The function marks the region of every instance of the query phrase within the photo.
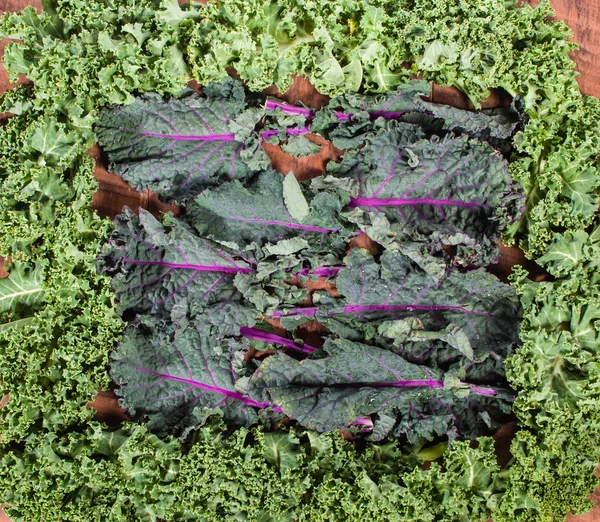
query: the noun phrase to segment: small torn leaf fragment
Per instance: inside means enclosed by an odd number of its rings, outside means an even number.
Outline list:
[[[310,210],[301,188],[293,172],[291,172],[284,178],[283,185],[283,196],[286,207],[291,217],[296,221],[301,222],[306,219],[309,215]]]
[[[291,155],[297,158],[315,155],[319,153],[322,149],[322,146],[315,143],[308,139],[305,135],[300,134],[298,135],[291,135],[286,137],[286,142],[281,145],[281,149],[286,153]]]

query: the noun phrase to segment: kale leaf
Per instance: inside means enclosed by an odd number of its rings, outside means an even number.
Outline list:
[[[179,98],[166,101],[156,94],[148,94],[123,107],[110,107],[102,111],[95,129],[98,139],[110,161],[110,167],[118,173],[133,187],[141,191],[149,188],[167,200],[184,201],[192,198],[205,188],[228,179],[246,179],[253,173],[255,168],[266,167],[268,162],[254,132],[254,128],[261,116],[260,112],[246,108],[244,88],[236,80],[231,80],[218,84],[213,84],[205,89],[206,99],[192,93]]]

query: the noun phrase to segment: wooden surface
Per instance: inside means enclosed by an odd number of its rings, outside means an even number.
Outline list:
[[[600,34],[600,0],[553,0],[552,4],[559,18],[568,22],[582,48],[573,55],[581,73],[580,84],[584,93],[600,96],[600,44],[597,39]],[[157,215],[167,210],[178,212],[177,207],[164,205],[150,192],[139,193],[132,189],[117,176],[108,172],[103,164],[101,153],[98,147],[94,147],[88,152],[98,162],[94,173],[99,182],[99,190],[93,197],[92,205],[101,215],[112,217],[126,205],[135,210],[144,208]],[[284,173],[292,171],[301,179],[311,178],[321,173],[327,161],[338,158],[340,153],[330,143],[314,138],[325,146],[317,156],[298,160],[284,153],[277,147],[267,144],[265,149],[271,158],[275,168]],[[115,395],[110,391],[100,391],[88,406],[96,410],[96,417],[110,425],[116,425],[127,416],[118,405]],[[318,93],[305,81],[297,79],[285,95],[272,90],[268,94],[279,96],[290,103],[302,102],[315,108],[326,104],[328,99]],[[535,265],[526,261],[519,250],[502,248],[502,261],[491,270],[499,276],[505,276],[515,263],[525,264],[528,269],[536,270]],[[499,463],[504,466],[510,458],[509,445],[517,426],[514,421],[506,424],[495,435]],[[432,101],[466,108],[470,107],[468,99],[455,90],[433,87]],[[17,11],[29,4],[40,10],[39,0],[0,0],[0,12]],[[571,522],[600,522],[600,491],[593,497],[599,506],[587,515],[567,518]],[[494,91],[487,103],[489,107],[503,105],[511,100],[504,92]],[[0,66],[0,92],[12,87],[4,69]],[[0,258],[0,278],[8,274],[2,270],[2,262]],[[0,510],[0,522],[9,521]],[[0,42],[0,55],[6,43]],[[543,274],[537,270],[537,278],[544,278]],[[27,82],[22,76],[18,82]]]
[[[576,63],[576,69],[580,74],[578,81],[581,91],[585,94],[600,98],[600,0],[550,0],[551,5],[555,11],[557,19],[566,22],[573,34],[572,40],[579,45],[579,49],[571,54]],[[528,3],[535,6],[541,0],[517,0],[521,3]]]
[[[580,49],[572,54],[577,64],[576,68],[580,74],[578,81],[582,92],[593,96],[600,97],[600,0],[551,0],[551,4],[555,10],[557,18],[565,22],[571,29],[573,33],[573,40],[580,45]]]

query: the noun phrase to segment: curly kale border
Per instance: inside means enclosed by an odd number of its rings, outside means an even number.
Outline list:
[[[190,520],[340,520],[371,515],[375,520],[436,520],[555,521],[590,508],[586,496],[599,481],[592,475],[598,461],[600,365],[596,312],[599,308],[597,203],[599,194],[600,103],[580,94],[569,54],[575,47],[564,24],[553,22],[548,2],[516,8],[512,0],[453,0],[287,1],[243,0],[179,7],[176,0],[46,0],[41,16],[30,9],[2,18],[0,34],[22,40],[7,47],[3,60],[11,75],[24,74],[34,83],[3,94],[0,107],[15,114],[0,131],[0,253],[11,256],[10,272],[34,276],[43,287],[36,300],[17,301],[0,311],[0,365],[3,393],[9,395],[0,426],[3,499],[13,520]],[[444,454],[444,469],[434,462],[427,471],[418,464],[437,455],[402,453],[394,443],[361,451],[334,435],[241,430],[226,440],[219,425],[203,428],[189,445],[159,440],[131,422],[116,431],[92,421],[93,412],[85,407],[97,389],[110,384],[104,367],[112,344],[123,326],[115,313],[108,281],[94,272],[95,255],[110,231],[110,223],[99,219],[89,206],[96,185],[86,149],[96,141],[90,128],[101,105],[129,101],[132,92],[154,91],[177,94],[189,78],[204,82],[222,78],[231,65],[254,90],[275,83],[284,90],[292,73],[303,73],[323,92],[331,94],[363,88],[371,93],[386,90],[417,70],[429,81],[459,87],[476,103],[485,98],[488,87],[501,87],[525,100],[529,122],[518,137],[511,172],[528,193],[527,215],[519,226],[505,232],[505,241],[514,241],[556,277],[553,282],[531,283],[520,270],[513,276],[526,310],[522,331],[523,345],[507,365],[512,384],[520,392],[514,409],[522,426],[511,446],[513,461],[502,471],[496,463],[491,438],[480,438],[477,449],[459,442]]]

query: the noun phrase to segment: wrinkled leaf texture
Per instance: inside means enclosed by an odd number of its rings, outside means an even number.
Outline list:
[[[369,252],[355,248],[346,258],[346,266],[339,271],[335,281],[339,298],[322,295],[316,317],[327,327],[356,340],[376,340],[380,333],[381,325],[409,318],[416,318],[425,330],[445,334],[449,326],[458,327],[464,333],[462,354],[484,354],[490,352],[505,355],[518,341],[518,325],[522,313],[520,303],[514,289],[481,269],[464,273],[454,270],[444,279],[440,281],[422,270],[409,258],[400,253],[384,252],[378,264]],[[479,355],[470,358],[480,359]]]
[[[334,341],[328,339],[324,347],[328,357],[314,360],[308,359],[301,362],[281,352],[265,360],[257,371],[254,385],[259,397],[268,397],[289,416],[304,426],[323,432],[349,426],[360,418],[375,414],[377,427],[381,438],[391,434],[396,437],[405,436],[413,444],[444,435],[455,438],[458,434],[469,437],[480,435],[499,426],[504,417],[510,412],[512,392],[508,389],[477,386],[455,381],[455,388],[445,380],[442,372],[408,362],[400,356],[386,350],[341,339]]]
[[[98,262],[99,271],[111,274],[121,313],[135,314],[151,314],[157,318],[166,319],[198,318],[200,326],[207,331],[211,328],[224,334],[238,333],[241,325],[253,326],[255,313],[253,306],[249,307],[233,283],[236,274],[253,272],[253,268],[246,260],[235,258],[235,253],[224,247],[201,238],[185,223],[169,215],[165,216],[162,224],[147,211],[141,210],[139,218],[129,209],[115,219],[115,231],[101,253]]]
[[[142,321],[127,328],[118,348],[111,356],[111,376],[120,387],[118,391],[122,404],[136,420],[147,420],[150,430],[163,435],[170,432],[185,434],[191,429],[202,425],[211,414],[220,413],[226,422],[237,426],[253,424],[257,419],[257,409],[264,408],[269,404],[253,401],[236,389],[236,381],[245,374],[244,355],[249,346],[232,340],[217,340],[215,336],[206,336],[193,327],[177,329],[174,324],[160,324],[154,319],[145,317]]]
[[[523,196],[513,184],[504,159],[487,144],[464,137],[426,138],[417,127],[405,124],[396,124],[386,131],[381,131],[361,150],[346,154],[340,164],[330,163],[327,169],[333,176],[356,180],[351,186],[350,207],[361,210],[351,217],[365,232],[388,247],[394,243],[423,242],[438,248],[442,245],[464,245],[467,251],[457,262],[484,265],[496,260],[499,255],[497,244],[502,229],[519,218],[523,204]]]
[[[194,94],[165,101],[160,96],[151,93],[135,99],[133,103],[122,107],[112,106],[100,112],[99,121],[95,128],[99,141],[110,161],[110,168],[117,172],[134,188],[140,191],[150,188],[166,200],[184,201],[193,197],[206,187],[217,185],[223,180],[236,179],[246,180],[253,172],[252,161],[266,165],[266,157],[259,145],[253,130],[261,114],[251,109],[245,110],[246,103],[243,87],[234,79],[217,84],[213,84],[205,89],[206,99]]]
[[[17,262],[12,264],[9,276],[0,280],[0,312],[14,314],[25,309],[29,309],[43,302],[44,296],[44,262],[40,262],[31,268],[27,263]]]
[[[295,219],[290,213],[284,200],[283,175],[274,171],[270,171],[262,174],[246,188],[238,181],[227,182],[216,188],[206,190],[187,206],[186,217],[201,235],[220,241],[232,242],[242,249],[254,243],[261,247],[267,244],[295,238],[305,238],[309,243],[312,251],[325,253],[334,252],[343,253],[345,246],[344,238],[340,233],[339,213],[342,207],[338,197],[328,193],[309,194],[307,189],[302,191],[303,197],[308,196],[310,207],[308,215],[303,219]]]

